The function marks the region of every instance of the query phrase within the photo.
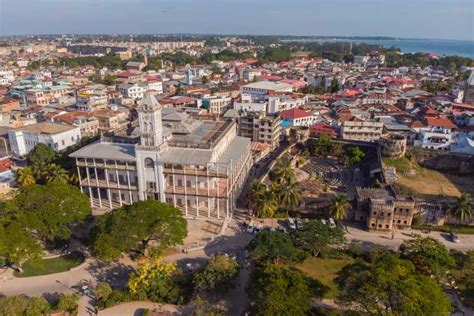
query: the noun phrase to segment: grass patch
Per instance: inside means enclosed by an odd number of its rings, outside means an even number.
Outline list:
[[[460,225],[462,226],[448,225],[440,226],[420,225],[412,225],[412,229],[419,230],[425,230],[438,231],[447,233],[451,233],[452,232],[458,234],[474,234],[474,226],[466,226]]]
[[[85,259],[82,253],[78,252],[74,252],[67,255],[55,258],[47,259],[37,259],[29,260],[24,263],[22,267],[24,272],[20,273],[15,270],[14,275],[17,277],[27,277],[45,275],[67,271],[72,268],[81,264]]]
[[[338,293],[337,285],[334,283],[334,279],[339,271],[345,266],[354,262],[354,259],[350,257],[344,257],[336,259],[328,258],[324,259],[320,258],[310,258],[299,264],[293,266],[308,276],[319,281],[330,289],[329,290],[324,297],[330,299],[334,299],[337,297]]]
[[[410,190],[421,197],[427,197],[432,198],[438,196],[453,197],[457,197],[461,195],[461,192],[474,192],[474,182],[471,177],[463,177],[452,173],[439,171],[425,168],[414,162],[413,162],[406,158],[396,159],[383,158],[383,161],[386,166],[392,166],[396,168],[398,176],[398,185],[403,188]]]

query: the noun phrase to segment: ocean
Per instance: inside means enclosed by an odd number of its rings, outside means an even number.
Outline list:
[[[423,52],[428,53],[434,53],[439,55],[468,57],[474,59],[474,41],[462,40],[423,39],[407,39],[389,40],[361,39],[353,39],[352,43],[359,43],[376,44],[381,45],[387,48],[394,47],[398,48],[407,53]],[[303,39],[299,41],[335,42],[333,41],[342,42],[349,42],[349,39],[336,39]],[[288,40],[292,42],[297,40]]]

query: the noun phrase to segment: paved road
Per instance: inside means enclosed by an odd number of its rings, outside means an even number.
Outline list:
[[[411,233],[413,232],[422,236],[423,237],[431,237],[438,240],[449,249],[453,249],[465,251],[474,249],[474,235],[459,235],[461,243],[454,243],[449,240],[448,234],[441,232],[433,231],[430,233],[422,233],[424,232],[409,229],[395,232],[393,240],[391,232],[369,232],[357,227],[352,222],[350,224],[346,226],[347,230],[346,238],[350,241],[356,241],[362,243],[365,247],[370,247],[376,244],[384,245],[396,250],[404,241],[413,239]]]
[[[51,275],[25,278],[14,278],[10,269],[0,274],[0,294],[7,295],[25,294],[30,296],[43,295],[57,295],[61,293],[79,292],[81,287],[86,284],[92,287],[98,282],[107,281],[114,286],[125,286],[130,272],[136,266],[132,261],[124,259],[119,262],[107,264],[100,263],[94,259],[88,259],[85,264],[75,270]],[[165,260],[185,264],[190,262],[197,265],[202,264],[210,257],[218,253],[227,252],[238,253],[246,246],[253,236],[239,230],[229,228],[225,233],[221,242],[207,248],[187,253],[179,253],[167,256]],[[368,232],[350,225],[347,236],[348,240],[361,242],[367,248],[377,244],[386,245],[396,250],[404,240],[411,240],[410,232],[397,232],[392,240],[390,233]],[[464,250],[474,249],[474,235],[460,235],[461,243],[451,243],[441,232],[432,232],[428,234],[417,232],[424,236],[430,236],[439,240],[449,248]],[[231,294],[231,307],[240,306],[239,311],[246,307],[241,302],[246,300],[245,287],[248,280],[249,270],[244,270],[240,277],[240,284]],[[83,297],[80,303],[80,315],[89,315],[93,300]],[[229,227],[237,227],[234,220]]]

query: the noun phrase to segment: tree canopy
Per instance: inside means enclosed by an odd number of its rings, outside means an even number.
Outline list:
[[[279,232],[263,231],[258,233],[256,237],[248,244],[248,249],[252,257],[261,263],[276,263],[280,261],[285,261],[289,262],[294,261],[302,261],[305,257],[305,253],[295,247],[290,237]]]
[[[311,284],[299,271],[275,266],[276,265],[267,265],[254,270],[248,290],[250,296],[253,304],[251,305],[252,315],[305,315],[311,308],[311,299],[314,297],[321,297],[323,293],[322,286],[317,290]]]
[[[161,257],[153,256],[142,261],[136,271],[131,274],[128,284],[130,292],[136,299],[141,300],[149,299],[155,302],[159,302],[175,304],[183,303],[183,298],[179,284],[180,278],[179,276],[180,272],[175,262],[164,263]]]
[[[424,238],[418,238],[406,241],[400,246],[400,250],[402,258],[411,260],[416,268],[421,272],[427,275],[433,274],[439,276],[443,276],[449,268],[454,266],[454,260],[450,255],[446,247],[437,240],[429,237]]]
[[[153,241],[158,245],[157,249],[160,251],[182,243],[187,234],[187,222],[183,217],[181,211],[170,205],[153,200],[147,200],[138,202],[128,206],[125,206],[102,216],[98,221],[94,239],[93,249],[98,257],[105,260],[113,260],[121,256],[123,252],[134,250],[135,251],[144,252],[147,248],[149,243]]]
[[[211,292],[217,294],[223,294],[233,287],[234,282],[239,273],[239,267],[236,259],[221,255],[220,256],[216,256],[211,259],[203,270],[195,275],[194,280],[195,288],[198,292],[205,291]]]
[[[50,163],[54,160],[56,156],[56,152],[50,147],[45,144],[41,143],[39,143],[28,153],[27,158],[28,162],[33,165],[38,164],[46,164]]]
[[[340,246],[345,243],[346,240],[342,229],[335,227],[333,228],[328,225],[324,224],[318,220],[311,220],[295,233],[293,237],[297,247],[311,253],[312,256],[318,256],[322,250],[328,247]]]
[[[338,301],[343,304],[355,304],[369,314],[378,315],[449,315],[451,308],[450,300],[436,281],[427,276],[418,273],[412,263],[407,260],[400,259],[398,255],[393,253],[385,253],[384,255],[376,256],[371,263],[359,262],[344,267],[339,273],[335,280],[339,289]]]
[[[91,212],[90,203],[87,197],[77,188],[66,184],[58,183],[52,183],[43,186],[39,185],[32,185],[22,188],[14,199],[8,202],[5,208],[8,218],[12,221],[18,221],[22,226],[26,228],[29,234],[44,241],[65,240],[69,239],[71,235],[71,224],[83,221]]]
[[[363,159],[365,155],[363,151],[357,146],[356,147],[352,147],[347,150],[346,151],[344,155],[345,160],[344,158],[346,164],[349,165],[353,165],[358,163]]]

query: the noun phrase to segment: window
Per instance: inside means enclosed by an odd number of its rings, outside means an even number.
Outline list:
[[[386,225],[387,230],[389,227],[389,225]]]
[[[373,215],[377,215],[377,212],[375,211],[374,210]]]
[[[397,221],[399,225],[401,222],[401,220],[400,220]]]
[[[382,228],[382,225],[380,224],[377,226],[380,228]]]
[[[373,223],[372,222],[371,227],[375,227],[375,224]]]
[[[154,161],[150,158],[145,158],[144,162],[145,168],[152,168],[153,170],[154,166]]]
[[[404,221],[404,224],[407,224],[407,221]]]

